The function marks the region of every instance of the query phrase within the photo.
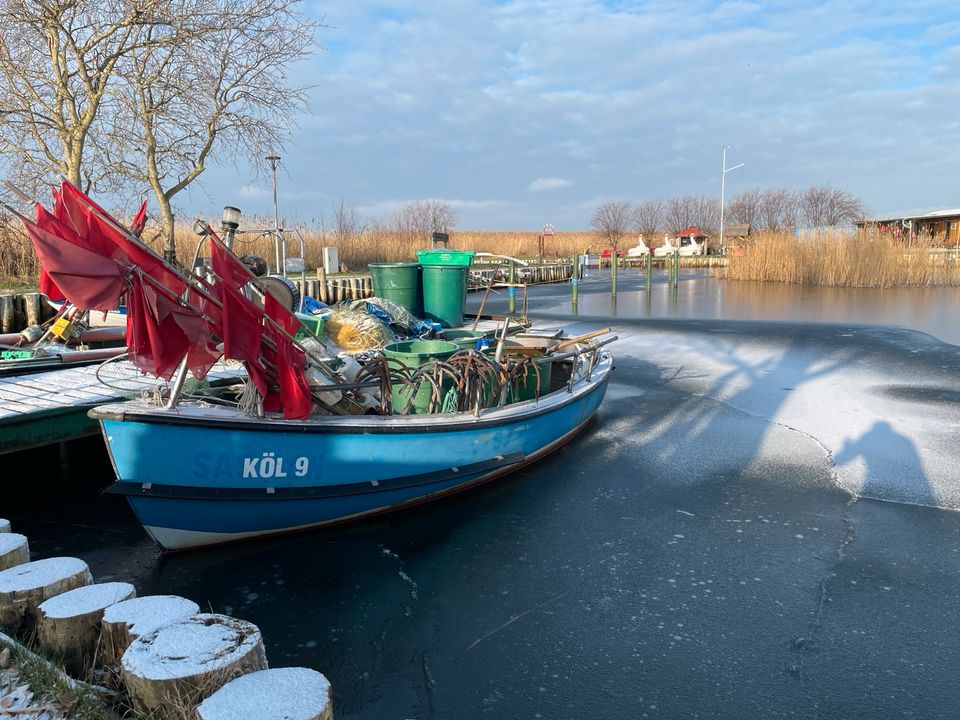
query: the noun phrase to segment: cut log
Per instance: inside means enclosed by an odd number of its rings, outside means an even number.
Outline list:
[[[9,521],[5,519],[0,518],[0,533],[7,533],[11,532],[11,525]]]
[[[80,559],[68,557],[56,557],[25,563],[0,571],[0,627],[12,633],[29,631],[35,626],[37,619],[37,608],[44,601],[69,590],[92,584],[92,578],[87,564]]]
[[[102,619],[105,609],[117,603],[134,598],[136,593],[133,585],[123,582],[111,582],[78,588],[52,598],[39,605],[38,638],[41,646],[63,661],[65,668],[77,677],[85,677],[93,667],[99,652]]]
[[[29,562],[30,556],[28,541],[27,537],[17,533],[5,532],[0,534],[0,571]]]
[[[199,613],[199,606],[194,602],[178,596],[164,595],[160,596],[147,596],[120,602],[107,608],[104,612],[102,620],[101,641],[104,664],[109,667],[119,667],[121,657],[133,640],[166,625],[183,621]]]
[[[234,720],[238,718],[256,718],[260,720],[332,720],[333,715],[330,683],[323,674],[309,668],[277,668],[250,673],[230,681],[201,703],[197,708],[196,714],[197,720]]]
[[[155,720],[180,720],[191,717],[196,706],[232,679],[249,672],[266,669],[266,656],[259,628],[249,622],[218,614],[200,614],[184,621],[158,629],[134,640],[121,659],[121,673],[133,709]]]

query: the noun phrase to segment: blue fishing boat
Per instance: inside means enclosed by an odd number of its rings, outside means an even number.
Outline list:
[[[555,362],[553,375],[557,389],[538,398],[474,412],[396,416],[330,416],[291,420],[275,417],[252,418],[230,408],[182,404],[171,410],[134,402],[101,406],[89,413],[100,422],[118,480],[105,491],[125,495],[145,530],[165,549],[177,550],[333,524],[410,506],[471,488],[516,470],[563,445],[586,426],[601,404],[614,362],[602,347],[585,345]]]
[[[329,308],[329,346],[317,318],[296,313],[295,297],[272,289],[256,268],[231,252],[231,238],[239,231],[239,211],[228,207],[223,224],[226,242],[200,220],[195,229],[208,241],[209,259],[199,257],[203,244],[198,244],[191,272],[159,256],[78,189],[64,180],[51,213],[37,203],[35,220],[19,215],[44,267],[73,306],[86,309],[110,309],[125,297],[127,358],[140,372],[170,382],[139,401],[95,406],[88,415],[100,424],[117,478],[106,492],[125,495],[145,529],[165,549],[178,550],[339,523],[402,508],[471,488],[516,470],[559,447],[586,426],[602,402],[613,364],[603,329],[565,340],[537,337],[523,341],[510,334],[511,318],[504,319],[490,348],[439,339],[438,326],[418,320],[394,303]],[[214,387],[206,378],[222,359],[242,367],[242,381]],[[461,303],[466,282],[443,296]],[[195,394],[186,380],[191,373],[202,392]]]

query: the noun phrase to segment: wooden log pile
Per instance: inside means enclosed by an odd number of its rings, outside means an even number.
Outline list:
[[[225,615],[200,612],[196,603],[177,596],[137,596],[133,585],[123,582],[95,583],[85,562],[77,558],[48,558],[31,562],[27,538],[12,532],[10,523],[0,518],[0,561],[8,566],[0,565],[0,630],[35,646],[79,678],[104,680],[118,689],[125,700],[120,710],[156,720],[217,720],[221,718],[257,718],[261,720],[333,720],[330,684],[320,672],[304,668],[268,669],[266,651],[260,630],[252,623]]]

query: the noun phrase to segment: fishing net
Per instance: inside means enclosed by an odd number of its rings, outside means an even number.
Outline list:
[[[339,306],[331,308],[325,322],[325,333],[330,340],[345,351],[356,352],[380,349],[389,344],[397,341],[398,337],[384,322],[365,310]]]

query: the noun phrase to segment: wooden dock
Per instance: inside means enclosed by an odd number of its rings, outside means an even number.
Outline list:
[[[96,406],[137,396],[160,382],[142,375],[130,362],[110,362],[109,379],[102,370],[99,375],[110,383],[109,387],[99,380],[97,375],[100,365],[90,365],[8,377],[0,377],[0,455],[93,435],[99,431],[97,422],[87,417],[87,411]],[[221,363],[212,368],[206,379],[225,381],[242,374],[242,368]]]

